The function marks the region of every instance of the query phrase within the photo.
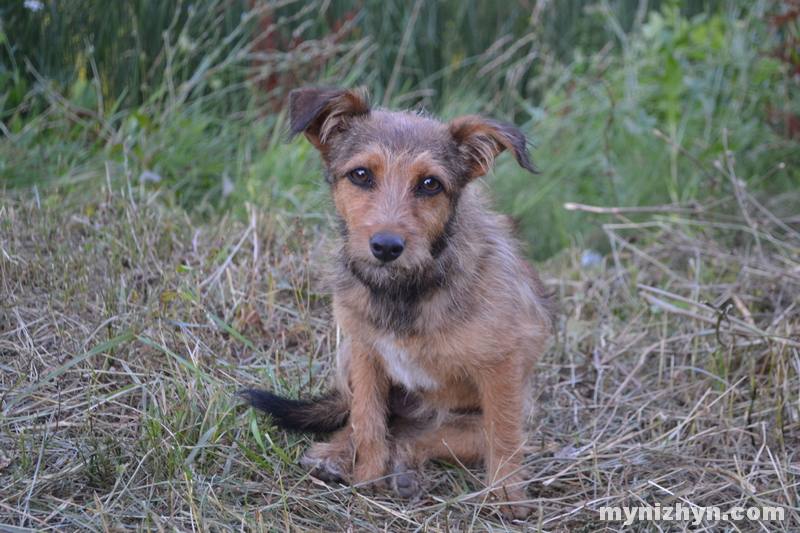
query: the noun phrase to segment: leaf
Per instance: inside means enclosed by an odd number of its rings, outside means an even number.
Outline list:
[[[679,99],[684,89],[683,74],[679,62],[671,52],[667,56],[665,64],[665,73],[661,79],[664,93],[667,99],[674,101]]]
[[[171,292],[164,292],[159,299],[160,302],[164,303],[169,301],[177,296],[177,293]]]

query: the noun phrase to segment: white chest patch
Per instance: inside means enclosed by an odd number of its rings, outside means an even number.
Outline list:
[[[386,362],[389,376],[395,381],[403,385],[410,390],[424,390],[435,389],[439,387],[439,382],[432,378],[420,367],[414,362],[408,352],[390,338],[386,338],[376,343],[375,347],[378,352]]]

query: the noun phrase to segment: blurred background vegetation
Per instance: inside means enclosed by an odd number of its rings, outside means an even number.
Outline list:
[[[0,8],[0,187],[38,187],[57,192],[48,200],[74,199],[106,182],[127,190],[159,191],[158,200],[185,209],[191,217],[205,217],[226,210],[244,218],[247,202],[325,222],[327,209],[319,159],[302,139],[283,145],[285,103],[289,90],[307,84],[368,86],[376,103],[390,107],[427,109],[446,119],[469,112],[486,114],[519,124],[533,142],[532,154],[541,173],[532,178],[505,156],[487,180],[500,209],[515,217],[534,257],[543,259],[570,245],[604,250],[606,239],[587,214],[562,208],[565,202],[624,207],[675,204],[687,206],[733,189],[733,179],[741,180],[778,215],[796,214],[800,203],[800,39],[800,1],[505,0],[490,2],[443,0],[386,1],[208,0],[183,1],[11,0]],[[736,176],[727,175],[715,167],[727,148],[736,159]]]

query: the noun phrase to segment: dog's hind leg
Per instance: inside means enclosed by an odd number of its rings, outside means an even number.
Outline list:
[[[482,415],[465,415],[427,432],[396,437],[392,481],[392,488],[400,497],[415,498],[421,489],[421,472],[428,461],[436,459],[470,465],[485,460],[487,467],[487,485],[492,486],[492,492],[498,499],[513,502],[525,499],[525,488],[523,478],[518,471],[522,453],[522,443],[521,428],[516,449],[510,446],[510,442],[517,442],[515,437],[507,435],[505,441],[499,437],[494,424],[485,420]],[[525,519],[532,509],[521,505],[508,504],[500,508],[507,519]],[[492,449],[498,441],[505,446],[505,451]]]
[[[404,498],[413,498],[418,496],[422,485],[422,471],[428,461],[437,459],[469,465],[476,463],[485,457],[486,443],[480,415],[466,415],[429,431],[415,431],[401,432],[395,436],[391,485],[394,492]]]
[[[466,465],[473,464],[483,459],[486,451],[486,440],[483,431],[482,417],[478,414],[461,416],[429,431],[406,436],[400,435],[396,440],[396,458],[406,463],[410,466],[420,467],[430,460],[439,459],[449,461],[455,460]]]

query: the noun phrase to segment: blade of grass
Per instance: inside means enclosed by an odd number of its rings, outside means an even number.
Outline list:
[[[10,408],[46,383],[62,374],[75,365],[91,357],[110,350],[123,343],[139,337],[135,334],[128,332],[117,336],[99,345],[85,353],[71,360],[50,373],[10,400],[6,405],[4,411],[4,415],[8,414]],[[0,400],[1,403],[10,391],[9,389]]]

